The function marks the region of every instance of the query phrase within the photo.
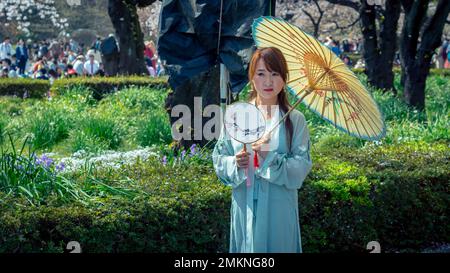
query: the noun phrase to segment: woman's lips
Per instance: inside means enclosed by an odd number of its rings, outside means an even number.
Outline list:
[[[268,92],[272,92],[274,90],[271,88],[269,89],[264,89],[264,91]]]

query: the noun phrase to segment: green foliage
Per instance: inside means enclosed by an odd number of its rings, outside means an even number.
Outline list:
[[[172,134],[169,119],[166,113],[162,112],[157,112],[149,114],[148,118],[138,125],[137,138],[139,145],[144,146],[150,146],[154,144],[169,144],[172,140]]]
[[[47,93],[50,89],[50,85],[49,81],[44,80],[28,79],[16,79],[4,78],[0,80],[0,96],[16,96],[21,98],[23,97],[40,98],[45,97]]]
[[[169,143],[171,139],[170,123],[164,105],[164,100],[167,94],[168,89],[152,89],[144,87],[135,87],[125,88],[107,96],[100,101],[94,100],[92,90],[82,86],[70,86],[62,95],[53,97],[49,100],[24,99],[9,97],[0,97],[0,114],[6,124],[1,128],[6,128],[23,140],[28,135],[34,136],[35,149],[50,152],[70,153],[79,150],[98,152],[111,149],[135,149],[140,145],[149,146],[160,143]]]
[[[56,169],[62,166],[55,166],[53,160],[45,156],[37,157],[33,152],[29,151],[28,155],[24,154],[24,149],[28,143],[26,139],[21,149],[17,150],[10,135],[10,141],[11,145],[10,150],[6,150],[0,149],[0,191],[6,195],[25,199],[29,204],[34,205],[44,204],[50,196],[55,196],[60,201],[77,200],[81,201],[84,193],[75,186],[73,182],[56,173]]]
[[[60,79],[55,81],[51,88],[51,93],[60,95],[65,93],[66,90],[75,87],[82,87],[92,90],[94,98],[98,100],[102,98],[106,95],[127,87],[135,86],[139,86],[153,88],[164,88],[168,87],[166,79],[158,78],[143,77],[133,76],[127,77],[96,77],[84,78],[86,77],[70,78]]]
[[[319,149],[313,155],[313,170],[300,193],[300,201],[302,233],[305,251],[310,252],[365,251],[366,244],[370,241],[379,241],[384,251],[406,248],[417,249],[433,242],[449,242],[450,234],[448,229],[449,187],[450,176],[449,167],[449,151],[446,145],[438,144],[431,145],[423,142],[412,143],[386,147],[372,145],[357,150],[346,147],[335,149]]]
[[[0,117],[0,146],[3,142],[5,137],[5,132],[6,132],[5,128],[7,124],[7,122],[5,118],[1,116]]]
[[[429,72],[429,76],[442,76],[446,77],[450,76],[450,70],[446,69],[441,69],[431,68]],[[351,70],[355,73],[360,74],[364,73],[364,68],[352,68]],[[398,74],[401,73],[401,69],[398,67],[393,67],[393,71]]]
[[[28,132],[30,132],[33,136],[31,141],[34,148],[39,149],[51,147],[57,143],[65,139],[69,136],[69,131],[72,126],[72,122],[70,116],[64,109],[58,108],[52,108],[42,109],[37,109],[37,110],[33,117],[29,119],[29,127]]]
[[[21,139],[31,133],[29,124],[46,116],[39,124],[69,124],[69,138],[53,141],[54,145],[41,149],[98,151],[110,149],[128,150],[140,146],[160,145],[154,149],[158,154],[134,162],[102,167],[89,164],[74,172],[58,173],[54,164],[49,169],[39,165],[35,180],[25,172],[17,166],[32,166],[38,158],[23,156],[21,152],[1,151],[0,176],[0,252],[64,252],[67,242],[75,240],[80,242],[84,252],[224,252],[228,251],[230,189],[220,184],[212,167],[209,151],[200,152],[197,146],[185,151],[175,151],[168,145],[170,129],[164,105],[167,90],[142,87],[125,88],[96,101],[93,90],[82,85],[71,85],[49,101],[15,98],[0,98],[0,130],[16,133]],[[449,120],[450,84],[446,76],[433,76],[428,78],[426,108],[423,114],[407,107],[399,98],[387,93],[371,90],[385,117],[387,126],[387,136],[378,142],[360,140],[340,132],[301,105],[300,109],[308,120],[312,141],[313,168],[299,193],[300,222],[304,252],[365,252],[366,243],[375,240],[381,242],[382,250],[405,249],[415,251],[435,242],[449,242],[450,175],[449,156]]]
[[[111,117],[103,116],[87,116],[80,122],[80,126],[79,130],[73,131],[73,143],[72,150],[77,151],[83,149],[91,150],[96,151],[101,150],[114,149],[118,147],[121,143],[123,137],[123,133],[119,127],[116,123]]]
[[[46,206],[34,207],[20,205],[21,199],[2,196],[0,204],[0,252],[63,252],[68,241],[76,240],[81,243],[84,252],[226,252],[228,248],[230,195],[231,189],[220,184],[210,164],[163,164],[158,158],[152,157],[147,160],[124,166],[115,172],[110,169],[94,169],[73,174],[69,178],[77,185],[87,185],[82,189],[91,196],[88,205],[77,203],[58,203],[56,199],[49,198]],[[450,168],[448,148],[444,144],[406,143],[396,146],[366,146],[357,153],[351,147],[332,150],[320,149],[313,153],[314,167],[299,193],[300,221],[302,232],[303,248],[305,252],[365,252],[366,243],[375,240],[379,241],[383,251],[399,248],[417,249],[433,242],[449,242],[448,220]]]

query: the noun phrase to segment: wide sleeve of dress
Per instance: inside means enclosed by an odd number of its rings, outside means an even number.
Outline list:
[[[216,173],[220,181],[224,184],[228,186],[236,187],[243,183],[247,178],[243,169],[237,167],[237,164],[235,158],[234,150],[231,143],[229,139],[224,138],[222,133],[215,146],[212,154],[213,164]]]
[[[267,155],[260,169],[256,170],[256,175],[269,182],[272,183],[285,186],[289,189],[300,189],[304,180],[312,168],[312,163],[310,155],[310,145],[309,132],[305,118],[299,111],[295,115],[291,115],[294,130],[292,144],[291,153],[281,153],[278,151],[270,151]]]

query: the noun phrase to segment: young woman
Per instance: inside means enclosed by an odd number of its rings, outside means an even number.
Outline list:
[[[302,253],[298,207],[298,191],[312,166],[310,155],[309,131],[303,114],[294,109],[285,120],[268,136],[248,147],[245,153],[242,144],[230,138],[223,132],[216,145],[213,152],[213,161],[216,172],[221,182],[232,187],[231,225],[230,232],[230,253],[260,253],[281,252]],[[285,86],[288,75],[286,59],[278,48],[262,48],[255,51],[249,66],[249,78],[252,88],[249,102],[258,106],[265,116],[268,129],[273,128],[290,108],[287,98]],[[253,156],[256,152],[258,157],[259,167],[253,167]],[[246,185],[246,167],[250,182],[250,186]]]

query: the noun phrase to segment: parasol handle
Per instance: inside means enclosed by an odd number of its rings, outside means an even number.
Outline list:
[[[251,186],[250,177],[249,179],[248,172],[248,168],[249,167],[245,168],[245,173],[247,178],[246,179],[246,186],[249,187]],[[244,152],[247,152],[246,143],[243,143],[243,148]]]

